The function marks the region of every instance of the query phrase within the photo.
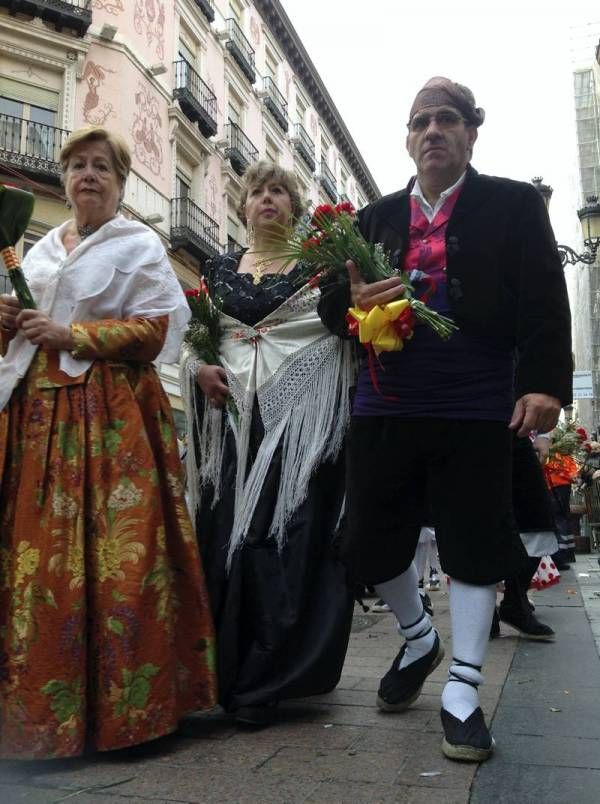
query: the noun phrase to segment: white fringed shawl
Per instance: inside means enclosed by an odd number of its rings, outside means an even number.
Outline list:
[[[355,376],[350,344],[331,334],[324,326],[317,313],[319,290],[306,284],[272,313],[252,327],[223,314],[220,355],[239,417],[227,416],[227,425],[233,429],[237,448],[237,462],[234,521],[229,545],[228,564],[248,532],[270,463],[278,444],[282,441],[282,468],[277,501],[270,531],[280,548],[284,545],[286,525],[306,496],[310,477],[320,463],[336,457],[341,449],[350,414],[349,391]],[[191,508],[195,512],[198,508],[201,487],[209,483],[215,488],[214,504],[219,497],[224,439],[222,412],[206,405],[197,406],[194,399],[200,391],[194,380],[200,362],[185,348],[181,362],[181,382],[188,418],[189,446],[187,458]],[[246,472],[252,412],[255,398],[258,402],[265,433],[251,470]]]

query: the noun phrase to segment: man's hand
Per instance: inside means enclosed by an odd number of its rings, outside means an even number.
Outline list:
[[[523,396],[516,402],[509,428],[517,431],[517,437],[526,437],[532,429],[543,432],[548,432],[554,428],[557,423],[561,408],[561,403],[557,398],[544,394],[531,393]]]
[[[532,443],[535,452],[536,452],[539,462],[544,465],[548,459],[550,448],[550,438],[546,436],[537,436]]]
[[[26,309],[20,312],[16,319],[16,326],[22,330],[24,335],[31,343],[51,349],[62,350],[71,350],[74,346],[70,328],[56,323],[40,310]]]
[[[346,264],[350,280],[352,305],[368,312],[377,305],[383,305],[403,295],[405,288],[399,276],[367,284],[362,278],[357,268],[353,262],[348,260]]]
[[[227,384],[227,376],[225,371],[221,366],[213,365],[204,365],[199,368],[196,377],[196,381],[209,403],[216,407],[221,408],[225,405],[230,394]]]

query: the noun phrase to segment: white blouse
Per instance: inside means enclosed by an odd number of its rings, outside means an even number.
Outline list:
[[[169,322],[166,340],[157,362],[176,362],[190,315],[187,301],[158,236],[143,224],[117,216],[102,226],[67,254],[61,238],[69,223],[65,223],[51,231],[32,247],[23,262],[23,270],[38,308],[59,324],[67,326],[74,322],[95,321],[105,319],[154,318],[168,314]],[[0,360],[0,411],[4,408],[18,382],[25,376],[38,347],[30,343],[20,330],[10,343],[6,356]],[[93,361],[89,359],[76,359],[67,351],[60,351],[59,368],[71,377],[79,376],[90,367]]]

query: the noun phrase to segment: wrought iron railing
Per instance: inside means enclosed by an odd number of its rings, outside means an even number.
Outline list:
[[[70,132],[67,130],[0,113],[0,163],[15,165],[25,172],[44,176],[54,181],[58,181],[61,173],[59,161],[60,150]]]
[[[173,91],[173,98],[178,100],[184,113],[193,121],[197,122],[204,136],[213,136],[217,131],[217,99],[213,92],[196,71],[184,58],[174,62],[175,74],[175,87]]]
[[[288,105],[283,94],[279,91],[273,78],[268,76],[263,79],[263,88],[265,92],[264,101],[265,106],[271,113],[282,130],[287,132],[288,128]]]
[[[213,0],[195,0],[196,5],[198,6],[208,20],[210,22],[214,21],[215,17],[214,3]]]
[[[315,156],[315,147],[313,142],[303,125],[300,123],[296,123],[294,130],[293,144],[299,154],[309,167],[311,171],[315,170],[316,163]]]
[[[231,55],[252,85],[256,80],[255,63],[255,53],[236,20],[232,18],[225,19],[226,24],[227,38],[225,44]]]
[[[249,165],[252,164],[258,160],[258,150],[245,134],[239,126],[231,121],[225,126],[228,145],[225,150],[225,158],[230,160],[232,166],[239,175],[242,175]]]
[[[171,244],[173,249],[183,247],[202,259],[215,256],[221,252],[219,240],[219,227],[217,222],[210,217],[188,197],[180,197],[171,199]]]
[[[321,160],[319,174],[319,181],[322,187],[333,202],[337,201],[337,189],[335,177],[332,171],[324,161]]]
[[[54,24],[58,30],[65,28],[76,30],[79,35],[83,36],[91,24],[92,18],[92,0],[0,0],[0,7],[5,7],[13,14],[19,12],[39,17]]]

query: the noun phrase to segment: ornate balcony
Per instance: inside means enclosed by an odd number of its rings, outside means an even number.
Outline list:
[[[269,75],[263,79],[264,97],[264,105],[271,113],[280,127],[284,132],[288,132],[288,119],[287,102],[282,94],[277,87],[274,80]]]
[[[321,161],[319,173],[319,183],[325,192],[333,203],[337,203],[337,188],[334,174],[325,162]]]
[[[173,91],[173,99],[178,100],[184,114],[193,122],[197,123],[200,130],[207,138],[217,133],[217,99],[212,91],[188,62],[183,58],[174,62],[175,74],[175,87]]]
[[[246,38],[236,20],[229,17],[226,21],[226,26],[227,37],[225,41],[225,46],[251,84],[255,82],[256,78],[255,65],[255,52]]]
[[[33,178],[42,178],[57,185],[60,181],[61,170],[59,162],[59,155],[63,144],[70,132],[59,128],[34,122],[4,114],[0,114],[0,164],[12,165]]]
[[[215,13],[213,0],[195,0],[196,5],[198,6],[209,22],[213,22],[215,18]]]
[[[302,124],[297,123],[294,128],[294,137],[291,139],[295,149],[307,165],[312,173],[316,168],[315,150],[315,145]]]
[[[201,261],[217,256],[221,251],[219,240],[219,225],[188,197],[171,198],[171,219],[170,236],[172,250],[183,248]]]
[[[75,30],[79,36],[84,36],[92,22],[92,0],[0,0],[0,6],[8,9],[11,14],[21,13],[41,18],[54,24],[57,30],[68,29]]]
[[[258,160],[258,150],[248,138],[239,126],[230,121],[225,127],[228,145],[225,150],[225,158],[230,160],[231,165],[236,173],[241,176],[249,166]]]

